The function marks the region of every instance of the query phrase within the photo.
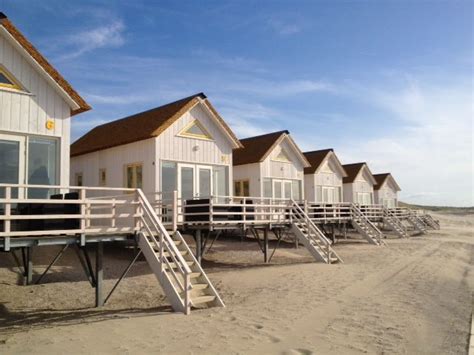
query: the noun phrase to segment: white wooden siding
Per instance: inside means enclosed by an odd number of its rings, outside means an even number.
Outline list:
[[[386,183],[378,190],[374,190],[375,202],[377,204],[383,204],[383,200],[387,200],[391,199],[397,201],[398,199],[398,195],[397,190],[390,186]]]
[[[75,178],[76,174],[81,173],[83,177],[83,185],[88,186],[100,186],[99,181],[99,169],[106,169],[106,187],[124,187],[126,183],[124,171],[124,165],[134,163],[141,163],[143,168],[142,172],[143,176],[143,191],[148,192],[156,191],[155,180],[156,163],[154,154],[155,138],[140,141],[79,156],[71,158],[71,175],[70,180],[72,185],[76,184]]]
[[[234,181],[237,180],[249,180],[249,192],[250,196],[259,196],[263,195],[262,186],[260,167],[261,163],[253,163],[255,164],[250,164],[235,166],[233,168],[233,177]],[[233,184],[232,187],[233,190]]]
[[[60,168],[59,184],[67,185],[69,181],[69,156],[70,134],[70,108],[68,104],[46,80],[42,75],[0,32],[0,62],[26,90],[26,93],[0,88],[0,131],[13,134],[46,136],[59,138],[60,155],[59,170]],[[48,130],[45,123],[49,120],[54,121],[54,129]]]
[[[201,103],[192,109],[175,122],[158,137],[82,155],[71,159],[71,183],[75,183],[74,179],[77,173],[83,173],[83,185],[94,186],[99,186],[99,169],[106,169],[108,187],[121,187],[125,185],[124,174],[124,165],[141,162],[143,166],[143,191],[148,192],[161,190],[160,177],[160,171],[161,161],[171,161],[195,164],[227,166],[229,170],[229,176],[228,185],[230,194],[233,195],[232,172],[232,147],[230,143],[206,111],[201,108]],[[198,120],[212,136],[214,140],[205,140],[178,136],[181,130],[194,119]]]
[[[228,187],[230,195],[233,195],[232,148],[231,142],[228,139],[217,125],[206,109],[203,109],[202,104],[198,104],[173,123],[169,128],[156,138],[156,157],[158,157],[156,166],[158,170],[155,176],[157,188],[161,186],[159,168],[161,165],[161,161],[172,161],[196,164],[227,166],[229,175],[228,180]],[[212,137],[212,140],[206,140],[202,139],[178,136],[182,129],[195,119],[197,119]]]
[[[352,183],[348,183],[344,184],[344,202],[357,202],[357,193],[368,193],[372,194],[372,201],[374,201],[374,193],[373,184],[369,177],[369,173],[364,169],[363,169]]]

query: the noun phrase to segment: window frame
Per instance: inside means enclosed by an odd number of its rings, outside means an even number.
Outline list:
[[[143,162],[134,162],[136,163],[132,163],[124,164],[124,186],[125,188],[136,189],[140,188],[143,189],[143,171],[144,173],[143,166]],[[135,185],[129,188],[128,183],[128,168],[133,168],[132,175],[132,185]],[[141,187],[136,187],[138,186],[137,181],[137,168],[140,167],[141,169]]]
[[[106,168],[103,168],[99,169],[99,185],[100,187],[104,187],[107,186],[107,170]],[[104,174],[104,180],[102,180],[102,174]]]
[[[239,197],[250,197],[250,180],[248,179],[240,179],[238,180],[234,180],[234,196]],[[238,185],[240,190],[241,194],[237,194],[236,185]],[[244,184],[247,183],[247,193],[249,194],[245,194],[245,191]]]
[[[207,129],[203,126],[201,122],[196,119],[193,119],[193,120],[184,126],[177,135],[177,136],[187,138],[192,138],[209,141],[214,141],[214,139]],[[186,132],[192,127],[196,125],[202,131],[205,133],[203,135],[199,134],[197,134]]]
[[[0,74],[2,74],[13,84],[10,84],[0,83],[0,88],[4,88],[14,90],[20,91],[24,91],[23,87],[22,86],[19,82],[4,66],[0,64]]]

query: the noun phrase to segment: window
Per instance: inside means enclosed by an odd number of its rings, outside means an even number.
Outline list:
[[[107,178],[106,169],[99,169],[99,186],[106,186],[107,184]]]
[[[213,168],[213,177],[212,181],[213,185],[213,190],[212,194],[218,196],[228,196],[229,194],[228,178],[229,174],[228,171],[228,167],[220,166],[216,166],[214,167]],[[218,199],[220,201],[225,199]]]
[[[22,90],[22,89],[18,82],[14,79],[12,75],[7,72],[8,71],[1,66],[0,67],[0,87],[3,87],[10,88],[18,90]]]
[[[125,166],[125,182],[126,182],[125,186],[128,188],[142,188],[142,164],[138,163],[133,163],[135,164],[129,164]]]
[[[293,200],[298,201],[302,200],[301,199],[301,181],[297,181],[295,180],[293,181],[292,182],[292,194]]]
[[[162,162],[161,171],[161,177],[162,179],[161,184],[162,188],[162,192],[166,194],[165,198],[167,198],[171,195],[169,193],[177,190],[177,164],[173,162]]]
[[[249,189],[249,180],[236,180],[238,181],[234,181],[234,190],[235,196],[247,197],[250,196]]]
[[[279,153],[273,160],[284,162],[291,162],[291,160],[286,152],[282,149],[281,150]]]
[[[210,134],[199,121],[195,120],[194,120],[183,128],[178,135],[184,137],[197,138],[202,139],[211,140],[213,139],[211,135]]]
[[[266,178],[264,179],[263,180],[263,196],[266,198],[272,198],[273,196],[272,183],[271,179]]]
[[[81,173],[76,173],[75,176],[75,185],[78,186],[83,186],[83,174]]]
[[[45,138],[29,137],[28,142],[28,168],[27,183],[31,185],[57,185],[58,171],[58,140]],[[30,188],[28,191],[28,198],[47,198],[49,194],[55,192],[44,188]]]

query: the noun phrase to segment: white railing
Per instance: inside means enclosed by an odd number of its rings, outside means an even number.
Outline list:
[[[140,227],[139,222],[141,215],[137,193],[137,189],[96,187],[45,185],[0,184],[0,237],[43,236],[87,234],[132,233],[138,231]],[[49,191],[54,190],[61,191],[61,193],[47,198],[28,198],[28,192],[33,189],[36,191],[43,190]],[[48,192],[43,195],[47,196]]]
[[[351,220],[352,217],[351,212],[351,203],[327,203],[309,202],[305,202],[304,210],[309,216],[312,220],[318,223],[331,223]]]
[[[292,202],[292,212],[293,218],[297,219],[301,223],[307,227],[307,233],[306,237],[312,239],[315,243],[319,244],[323,244],[325,246],[325,250],[327,263],[331,263],[331,255],[332,251],[331,246],[331,242],[315,225],[308,214],[306,214],[299,204],[293,201]]]
[[[190,295],[191,287],[190,276],[192,272],[189,266],[173,240],[161,222],[154,209],[143,192],[138,188],[137,193],[140,208],[142,211],[140,220],[142,227],[142,232],[154,248],[157,253],[159,264],[158,276],[167,279],[162,281],[166,282],[165,290],[170,288],[173,293],[172,297],[180,300],[184,313],[188,314],[191,306],[191,300]],[[187,244],[182,240],[185,245]]]

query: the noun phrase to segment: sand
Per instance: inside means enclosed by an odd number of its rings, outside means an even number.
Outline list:
[[[349,240],[337,244],[336,250],[346,263],[339,265],[314,263],[305,248],[294,249],[293,243],[284,244],[276,253],[270,265],[263,265],[257,243],[238,239],[218,242],[206,258],[205,266],[209,276],[219,290],[227,307],[196,310],[189,316],[171,313],[160,288],[144,260],[138,263],[104,308],[93,309],[93,290],[83,276],[71,249],[45,279],[43,285],[21,287],[9,255],[0,253],[0,354],[35,353],[43,354],[64,353],[153,353],[214,354],[363,354],[466,354],[468,347],[474,285],[473,265],[474,257],[474,215],[437,214],[443,230],[407,240],[389,239],[387,248],[372,246],[361,240]],[[106,251],[106,289],[112,287],[114,280],[126,265],[133,250],[110,246]],[[58,248],[39,248],[34,259],[39,273]]]

